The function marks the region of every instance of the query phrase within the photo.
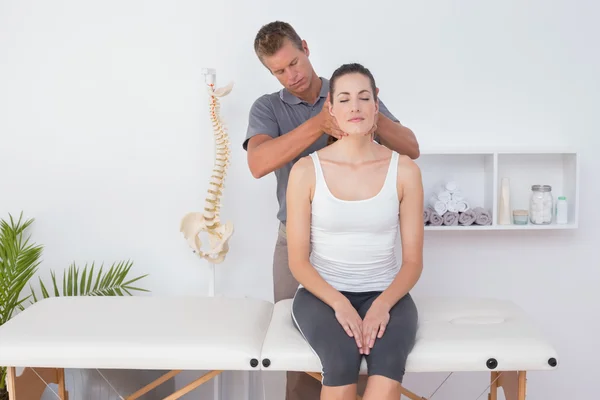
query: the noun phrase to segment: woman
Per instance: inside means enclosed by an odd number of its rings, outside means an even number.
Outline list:
[[[417,309],[409,293],[421,275],[423,246],[423,190],[420,169],[412,160],[376,143],[373,139],[378,111],[377,87],[370,71],[358,64],[346,64],[336,70],[330,80],[329,102],[325,104],[345,135],[327,147],[299,160],[290,172],[287,195],[287,233],[290,270],[300,284],[293,301],[292,314],[295,324],[318,356],[323,367],[321,399],[355,399],[361,359],[365,355],[369,374],[363,400],[399,399],[407,358],[414,345],[418,318]],[[400,264],[394,254],[399,229],[402,241],[402,256]]]

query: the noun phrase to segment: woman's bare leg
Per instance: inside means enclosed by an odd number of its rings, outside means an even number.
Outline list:
[[[401,397],[401,385],[398,381],[379,375],[373,375],[368,378],[367,384],[363,400],[399,400]]]
[[[357,384],[352,384],[351,385],[337,386],[322,386],[320,400],[356,400],[357,390]]]

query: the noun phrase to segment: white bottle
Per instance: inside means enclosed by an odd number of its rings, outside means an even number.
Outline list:
[[[559,196],[558,199],[556,207],[556,223],[559,224],[567,224],[568,220],[568,204],[565,196]]]
[[[510,179],[504,176],[501,180],[501,185],[498,208],[498,216],[497,223],[500,225],[507,225],[512,223],[510,212]]]

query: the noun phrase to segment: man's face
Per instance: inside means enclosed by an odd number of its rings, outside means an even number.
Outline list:
[[[263,57],[263,62],[271,72],[286,89],[295,95],[303,92],[308,89],[312,78],[312,68],[308,58],[309,51],[305,41],[303,41],[303,50],[300,50],[292,44],[289,40],[285,40],[284,45],[273,55]]]

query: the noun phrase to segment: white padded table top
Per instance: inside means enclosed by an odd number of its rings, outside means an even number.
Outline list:
[[[251,360],[260,361],[261,348],[271,316],[273,304],[262,300],[218,297],[177,297],[134,296],[130,297],[60,297],[45,299],[29,307],[0,327],[0,365],[38,367],[87,368],[237,370],[260,369],[260,363],[251,366]]]
[[[492,299],[477,299],[433,297],[421,299],[414,297],[419,311],[419,326],[416,345],[408,358],[406,372],[432,372],[546,370],[553,369],[551,359],[557,359],[555,349],[545,340],[526,313],[512,302]],[[267,370],[286,371],[302,371],[321,372],[321,365],[318,358],[293,324],[290,312],[292,300],[282,300],[275,305],[271,324],[264,343],[262,353],[262,363],[268,366]],[[363,357],[361,372],[366,373],[366,363]]]

